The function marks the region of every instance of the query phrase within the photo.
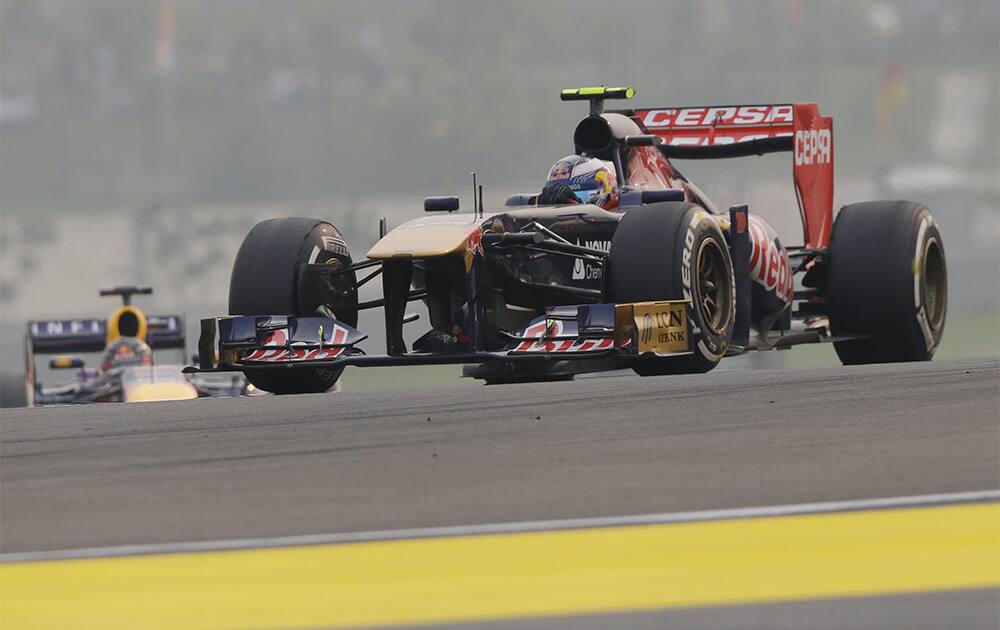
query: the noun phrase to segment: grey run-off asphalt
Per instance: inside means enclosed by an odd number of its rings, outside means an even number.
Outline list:
[[[1000,362],[995,360],[828,369],[715,372],[707,375],[642,379],[629,376],[581,379],[571,383],[354,393],[4,411],[0,425],[0,552],[17,555],[61,549],[254,538],[720,509],[997,489],[1000,485]],[[1000,619],[996,589],[466,624],[456,628],[738,628],[997,627]]]
[[[730,371],[695,376],[586,378],[567,383],[368,392],[4,411],[0,431],[0,550],[6,553],[87,547],[377,530],[713,509],[994,489],[1000,485],[1000,362],[994,360],[805,370]]]

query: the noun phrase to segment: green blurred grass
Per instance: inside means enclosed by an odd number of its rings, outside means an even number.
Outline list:
[[[940,348],[934,356],[938,359],[1000,358],[1000,309],[986,309],[981,311],[964,314],[948,319]]]
[[[976,311],[966,311],[953,315],[949,313],[940,347],[934,355],[934,360],[1000,358],[1000,309],[984,309]],[[840,365],[832,344],[819,344],[799,346],[783,353],[787,367],[798,368],[821,367],[831,367]]]

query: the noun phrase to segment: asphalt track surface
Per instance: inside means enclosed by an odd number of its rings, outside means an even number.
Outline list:
[[[206,399],[186,402],[4,410],[0,427],[0,551],[7,554],[78,548],[352,532],[704,510],[985,490],[1000,488],[1000,361],[989,360],[805,370],[720,371],[700,376],[582,378],[570,383],[438,388],[248,399]],[[999,616],[995,589],[913,595],[461,625],[455,627],[638,627],[816,627],[911,626],[996,627]]]

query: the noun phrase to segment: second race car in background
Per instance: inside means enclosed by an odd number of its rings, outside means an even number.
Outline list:
[[[565,168],[567,196],[513,195],[504,207],[487,211],[480,200],[471,213],[458,214],[458,197],[430,197],[423,204],[434,215],[417,218],[383,234],[361,262],[354,261],[339,230],[322,219],[270,219],[254,226],[236,256],[229,291],[231,316],[202,320],[200,372],[241,370],[256,387],[276,393],[321,392],[333,387],[345,366],[464,364],[468,375],[494,382],[572,378],[573,374],[628,367],[645,376],[709,371],[728,355],[830,341],[844,364],[930,360],[943,334],[947,297],[947,277],[942,236],[928,208],[910,201],[876,201],[845,205],[833,219],[833,123],[812,103],[604,110],[605,100],[632,98],[633,89],[604,87],[564,90],[562,100],[590,101],[590,114],[578,123],[574,135],[575,158],[604,162],[601,181],[614,195],[614,207],[578,201],[571,169]],[[802,244],[789,247],[768,223],[739,204],[721,212],[670,160],[735,158],[774,152],[791,152],[793,180],[803,223]],[[355,328],[359,309],[385,308],[386,355],[367,355],[358,345],[366,336]],[[408,301],[427,304],[431,328],[408,347],[403,335]],[[360,302],[357,289],[381,274],[383,298]]]
[[[106,319],[41,320],[29,322],[25,344],[26,354],[25,379],[29,406],[99,402],[134,402],[189,399],[201,396],[233,396],[251,393],[253,389],[239,373],[220,378],[212,375],[187,375],[182,372],[185,353],[184,318],[179,315],[148,316],[130,302],[133,295],[150,295],[152,288],[117,287],[100,291],[100,296],[119,296],[124,303]],[[73,371],[73,378],[57,385],[44,386],[38,380],[36,358],[40,354],[57,354],[49,360],[49,369]],[[79,353],[102,353],[99,367],[88,368]],[[154,351],[158,354],[173,352],[174,362],[154,361]]]

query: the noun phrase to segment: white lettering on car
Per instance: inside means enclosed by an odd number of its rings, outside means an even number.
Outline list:
[[[758,124],[764,121],[769,108],[765,106],[745,106],[739,108],[737,113],[733,121],[734,124]]]
[[[665,110],[649,110],[643,120],[643,125],[648,128],[663,127],[670,126],[673,114],[674,114],[676,110],[669,109]]]
[[[832,135],[830,129],[821,129],[819,130],[800,130],[795,132],[794,141],[794,162],[796,166],[831,163]]]
[[[747,126],[769,124],[791,124],[793,120],[793,107],[789,105],[751,105],[749,106],[728,106],[649,110],[642,116],[642,125],[647,128],[690,127],[719,125],[724,126]]]
[[[703,213],[695,212],[689,224],[685,236],[684,246],[682,252],[682,258],[681,273],[683,298],[688,301],[689,315],[689,319],[691,326],[691,332],[698,335],[701,331],[697,320],[694,316],[694,304],[691,287],[692,274],[691,265],[692,258],[691,254],[695,238],[694,229],[704,217]]]
[[[674,120],[674,124],[678,126],[695,126],[704,124],[704,118],[706,111],[704,108],[696,108],[694,109],[688,109],[680,110]]]
[[[793,105],[779,105],[772,108],[766,120],[769,123],[773,123],[778,122],[791,124],[793,121]]]
[[[571,275],[571,279],[576,280],[600,280],[604,274],[601,265],[594,265],[581,259],[576,257]],[[610,252],[611,246],[611,240],[589,240],[582,243],[584,247],[605,252]],[[581,241],[577,238],[576,244],[581,246]]]
[[[787,302],[792,298],[792,287],[790,265],[787,253],[776,241],[770,239],[766,228],[760,220],[751,215],[749,219],[749,229],[751,241],[750,275],[752,280],[770,291],[775,291],[779,298]]]
[[[706,124],[725,123],[731,119],[737,111],[737,108],[733,107],[713,107],[708,109],[703,122]]]

